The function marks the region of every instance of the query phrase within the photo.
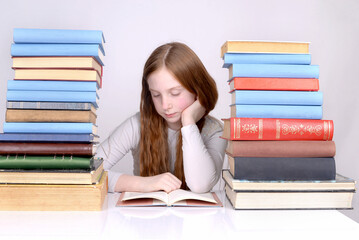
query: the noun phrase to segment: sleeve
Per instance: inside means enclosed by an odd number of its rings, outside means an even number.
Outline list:
[[[119,177],[123,174],[116,171],[110,169],[124,157],[129,151],[133,149],[137,146],[139,142],[140,130],[139,119],[135,116],[128,119],[116,128],[110,136],[104,141],[100,145],[97,150],[96,157],[102,157],[104,160],[104,168],[108,173],[108,189],[109,192],[114,192],[115,187]]]
[[[187,186],[194,192],[207,192],[211,190],[220,178],[224,158],[224,154],[227,144],[226,140],[219,137],[222,135],[223,129],[219,128],[211,133],[210,136],[206,136],[202,137],[196,124],[183,127],[181,130],[183,142],[182,144],[184,172],[186,179]]]

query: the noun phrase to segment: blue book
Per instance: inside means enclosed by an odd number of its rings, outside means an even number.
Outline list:
[[[7,86],[7,90],[22,91],[67,91],[90,92],[96,92],[98,89],[97,82],[79,81],[53,81],[31,80],[8,80]]]
[[[275,64],[232,64],[229,69],[229,75],[230,81],[234,77],[259,77],[288,78],[319,78],[319,65],[297,65]]]
[[[231,117],[252,118],[279,118],[300,119],[322,119],[322,106],[299,106],[277,105],[231,105]]]
[[[291,64],[298,65],[311,65],[311,54],[277,54],[255,53],[225,53],[223,58],[224,62],[223,68],[229,68],[233,64],[282,64],[293,65]]]
[[[0,142],[74,142],[78,143],[83,142],[83,143],[98,142],[99,140],[97,135],[89,134],[60,134],[38,133],[0,133]]]
[[[53,122],[49,123],[41,122],[5,122],[3,128],[4,133],[50,133],[55,134],[53,133],[68,134],[95,134],[96,136],[97,130],[97,126],[92,123],[73,123]]]
[[[323,103],[323,96],[322,92],[300,91],[264,91],[240,90],[236,90],[231,92],[232,98],[232,104],[253,105],[312,105],[321,106]]]
[[[103,67],[104,64],[103,59],[104,55],[100,49],[99,44],[12,44],[11,49],[11,56],[15,57],[24,56],[91,56],[95,58]]]
[[[102,31],[98,30],[80,30],[58,29],[32,29],[18,28],[14,28],[13,33],[13,39],[14,43],[66,43],[89,44],[99,44],[102,51],[105,55],[104,48],[105,39]]]
[[[16,91],[8,90],[7,93],[7,101],[25,101],[36,102],[36,101],[43,102],[41,101],[48,102],[88,102],[93,104],[98,109],[98,96],[96,92],[79,92],[71,91],[73,92],[57,91]]]

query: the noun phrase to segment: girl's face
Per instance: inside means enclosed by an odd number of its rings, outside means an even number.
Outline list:
[[[171,129],[178,130],[181,128],[181,115],[182,111],[192,104],[196,100],[196,96],[183,87],[177,79],[164,67],[150,74],[147,80],[151,94],[157,113],[165,119]]]

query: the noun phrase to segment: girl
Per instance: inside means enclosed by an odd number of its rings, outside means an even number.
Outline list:
[[[214,80],[208,73],[197,55],[188,47],[181,43],[174,42],[163,45],[154,50],[145,64],[143,73],[140,112],[129,118],[119,126],[115,130],[99,147],[97,157],[104,157],[104,167],[109,173],[109,192],[136,191],[140,192],[163,191],[169,192],[181,188],[201,193],[210,191],[219,179],[223,163],[226,141],[220,138],[223,130],[221,122],[207,114],[215,107],[218,96],[216,85]],[[134,175],[128,175],[110,170],[128,151],[132,151],[134,162]]]

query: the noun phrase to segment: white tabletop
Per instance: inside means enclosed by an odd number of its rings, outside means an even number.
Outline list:
[[[248,237],[247,239],[268,239],[268,237],[276,237],[276,239],[326,239],[359,239],[359,224],[335,210],[281,210],[255,211],[251,210],[243,211],[234,211],[222,191],[217,193],[224,204],[224,208],[196,208],[174,207],[130,207],[125,208],[115,207],[119,194],[109,194],[105,202],[105,210],[98,212],[0,212],[0,239],[128,239],[238,239]]]

